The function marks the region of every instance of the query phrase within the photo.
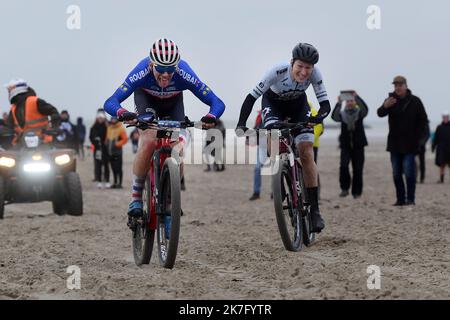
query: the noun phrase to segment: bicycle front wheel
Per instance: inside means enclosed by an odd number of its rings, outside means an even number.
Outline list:
[[[291,174],[291,169],[286,161],[282,159],[278,159],[275,163],[276,172],[272,176],[272,185],[274,205],[278,227],[285,249],[289,251],[300,251],[302,248],[303,232],[301,215],[295,204],[294,206],[294,192],[297,192],[294,188],[295,183]]]
[[[160,182],[161,202],[162,214],[158,215],[157,228],[157,238],[160,262],[161,265],[165,268],[172,269],[175,263],[178,246],[180,227],[181,206],[180,175],[179,166],[174,158],[167,158],[164,163]]]

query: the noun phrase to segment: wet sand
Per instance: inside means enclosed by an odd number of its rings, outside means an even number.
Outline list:
[[[354,299],[450,299],[449,263],[450,259],[450,179],[443,185],[436,184],[438,173],[431,154],[427,154],[427,178],[425,184],[417,184],[417,205],[399,208],[392,207],[395,197],[388,154],[384,150],[384,139],[373,143],[366,149],[365,184],[362,198],[355,200],[351,197],[339,198],[338,170],[339,166],[339,153],[334,139],[325,139],[319,153],[319,167],[322,184],[321,210],[327,227],[318,237],[315,244],[297,253],[287,252],[283,247],[276,224],[274,211],[269,192],[270,177],[264,177],[262,199],[254,202],[247,201],[252,192],[253,166],[229,165],[223,173],[205,173],[200,165],[186,166],[186,191],[182,195],[183,215],[178,257],[173,271],[159,267],[157,256],[153,256],[150,265],[138,267],[134,264],[131,246],[131,234],[126,225],[126,209],[128,205],[131,173],[131,154],[127,154],[125,160],[125,190],[98,190],[92,181],[93,173],[92,157],[78,163],[83,186],[85,214],[81,217],[57,216],[51,213],[51,203],[10,205],[6,207],[5,218],[0,224],[0,299]],[[66,286],[66,267],[77,264],[81,270],[81,290],[69,290]],[[381,290],[367,289],[367,268],[372,264],[381,268]]]

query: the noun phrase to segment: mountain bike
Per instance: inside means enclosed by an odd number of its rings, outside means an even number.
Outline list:
[[[178,153],[172,154],[172,143],[179,141],[174,132],[190,127],[194,127],[194,123],[187,118],[183,122],[167,120],[155,120],[151,117],[139,116],[137,123],[126,127],[136,127],[142,130],[157,130],[157,141],[155,150],[150,163],[150,169],[145,181],[143,192],[143,209],[144,213],[142,218],[129,218],[129,225],[132,231],[132,241],[134,260],[138,266],[150,263],[154,244],[155,232],[157,237],[157,245],[160,265],[171,270],[175,263],[179,240],[181,209],[180,172],[178,157]]]
[[[279,152],[273,157],[275,158],[272,165],[272,185],[274,206],[278,228],[285,248],[289,251],[300,251],[303,243],[307,246],[311,245],[315,239],[315,233],[312,232],[311,214],[304,184],[302,167],[292,132],[306,127],[307,123],[283,123],[275,124],[271,132],[277,135],[274,139],[278,138],[278,142]]]

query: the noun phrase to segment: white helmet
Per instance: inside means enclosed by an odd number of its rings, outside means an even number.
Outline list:
[[[18,78],[20,79],[12,79],[9,83],[4,85],[7,89],[9,94],[9,99],[10,101],[16,96],[19,94],[24,93],[28,91],[29,87],[25,80]]]
[[[150,50],[150,57],[151,61],[157,65],[162,66],[177,66],[180,60],[180,56],[178,47],[173,41],[166,38],[161,38],[155,42]]]

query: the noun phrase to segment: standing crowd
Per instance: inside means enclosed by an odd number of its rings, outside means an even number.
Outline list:
[[[387,116],[389,127],[386,150],[390,153],[393,180],[396,192],[396,199],[394,206],[415,205],[415,198],[416,182],[425,183],[425,164],[426,144],[431,138],[431,151],[436,153],[435,158],[435,163],[439,168],[439,179],[436,183],[444,183],[446,166],[450,169],[450,113],[446,111],[442,113],[442,122],[437,127],[434,132],[430,132],[429,120],[423,103],[408,87],[406,77],[398,76],[393,79],[394,90],[377,110],[377,115],[382,118]],[[363,99],[353,90],[341,91],[331,115],[332,120],[340,124],[340,134],[338,139],[340,151],[339,182],[341,191],[339,197],[346,197],[351,194],[355,199],[361,197],[363,190],[363,182],[365,155],[365,148],[368,144],[365,129],[364,120],[369,112],[369,108]],[[259,199],[261,188],[261,168],[267,158],[267,149],[265,141],[262,143],[258,142],[257,163],[254,170],[254,186],[251,201]],[[325,127],[321,124],[315,127],[314,158],[317,163],[319,140]],[[262,129],[262,110],[259,109],[254,129]],[[310,104],[312,116],[317,112]]]
[[[416,182],[424,183],[425,177],[425,157],[427,141],[431,138],[431,150],[436,153],[435,163],[439,168],[439,183],[444,183],[446,166],[450,168],[450,112],[442,112],[442,123],[430,134],[429,120],[423,103],[408,87],[406,77],[398,76],[393,80],[394,89],[377,110],[378,117],[388,117],[389,130],[386,149],[390,154],[392,173],[396,194],[395,206],[415,205]],[[78,116],[76,124],[72,124],[69,112],[65,109],[59,113],[55,107],[37,96],[35,91],[22,79],[14,79],[7,86],[11,107],[10,112],[4,112],[0,121],[0,143],[2,149],[14,148],[21,132],[37,128],[43,116],[51,127],[60,130],[53,141],[56,147],[74,149],[79,158],[84,159],[87,131],[82,118]],[[341,151],[339,169],[340,197],[345,197],[351,194],[355,199],[361,197],[363,190],[363,176],[365,156],[365,148],[368,144],[365,131],[364,120],[369,112],[369,108],[362,98],[354,90],[342,91],[331,114],[331,118],[342,126],[339,138],[339,147]],[[89,131],[89,140],[94,162],[94,181],[100,189],[116,188],[121,190],[123,182],[123,147],[130,139],[133,153],[138,152],[139,132],[136,128],[128,135],[123,124],[114,116],[108,121],[104,108],[99,108],[97,112],[95,121]],[[267,158],[267,145],[258,141],[257,163],[254,170],[254,188],[250,200],[260,199],[261,187],[261,169]],[[325,129],[321,122],[311,133],[311,143],[314,139],[313,150],[314,162],[317,163],[320,136]],[[225,167],[221,159],[222,155],[215,155],[214,164],[216,171],[223,171]],[[254,129],[263,128],[264,116],[261,108],[258,113]],[[308,102],[311,114],[316,116],[317,110]],[[225,126],[218,120],[220,129],[225,133]],[[209,162],[206,171],[211,171]],[[109,179],[111,168],[113,179]]]
[[[98,109],[95,121],[89,132],[89,137],[92,147],[94,162],[94,182],[97,182],[97,187],[103,189],[113,188],[114,189],[121,189],[123,181],[123,147],[131,139],[133,146],[133,152],[134,152],[140,135],[134,131],[130,134],[130,139],[129,138],[123,124],[118,121],[117,117],[112,117],[108,123],[106,115],[103,109]],[[110,167],[113,175],[113,183],[110,182]]]

